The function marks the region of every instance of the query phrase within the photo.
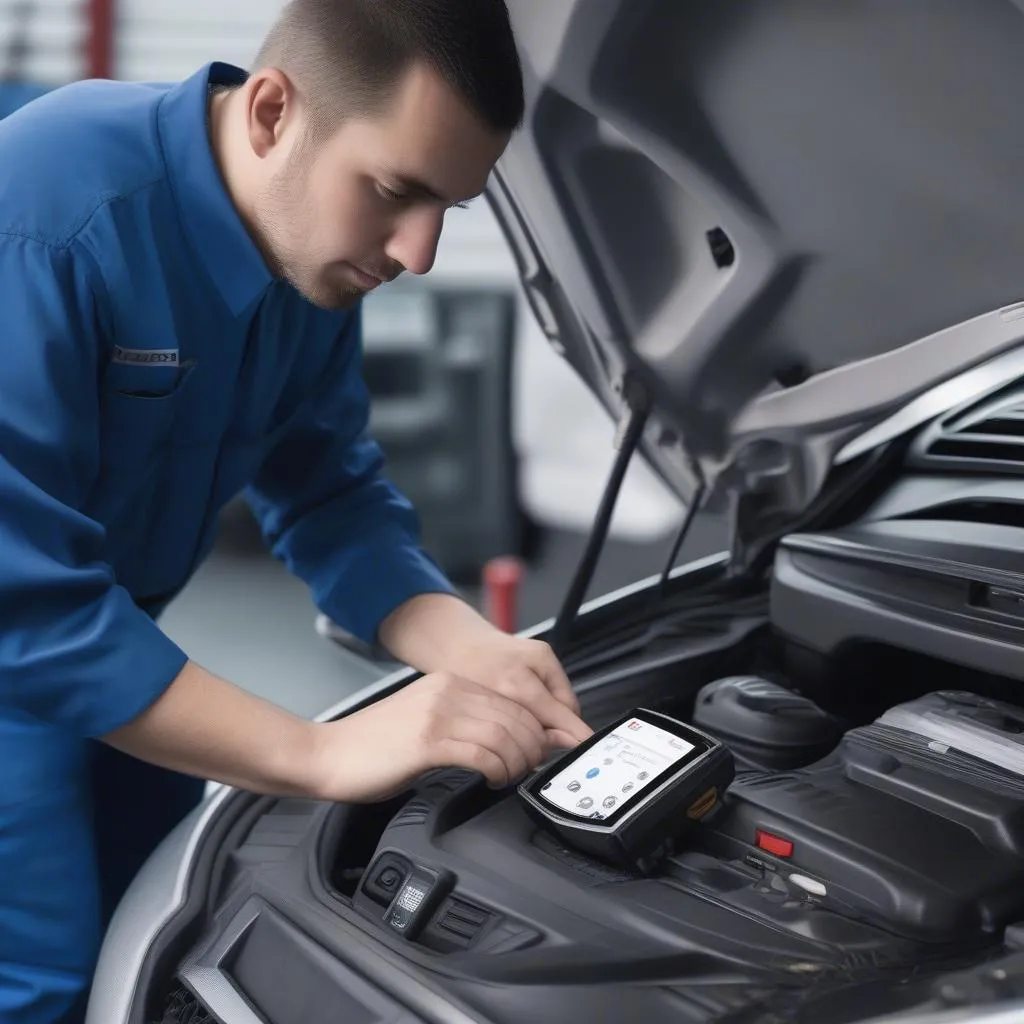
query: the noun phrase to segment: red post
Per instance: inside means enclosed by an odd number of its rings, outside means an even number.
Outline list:
[[[112,78],[114,69],[114,13],[115,0],[87,0],[88,26],[86,45],[86,78]]]
[[[497,628],[509,633],[517,632],[517,604],[518,592],[524,571],[522,561],[512,557],[500,557],[492,560],[485,565],[483,573],[487,614],[489,619]]]

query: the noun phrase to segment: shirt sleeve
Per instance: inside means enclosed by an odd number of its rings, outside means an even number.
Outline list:
[[[268,455],[246,497],[275,556],[308,585],[318,608],[339,626],[370,645],[376,643],[379,626],[389,614],[411,598],[424,593],[452,593],[454,588],[420,545],[419,519],[409,501],[384,477],[382,450],[367,434],[370,403],[362,375],[361,314],[355,311],[341,337],[339,364],[320,396]]]
[[[85,735],[99,737],[131,721],[159,697],[183,668],[187,658],[117,583],[105,556],[105,530],[82,511],[99,469],[99,328],[103,315],[97,271],[86,255],[68,247],[51,247],[21,236],[0,235],[0,305],[4,345],[0,368],[0,599],[0,704]]]

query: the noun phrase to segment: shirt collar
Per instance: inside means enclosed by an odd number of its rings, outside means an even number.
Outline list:
[[[215,61],[170,90],[160,104],[158,119],[165,160],[181,219],[202,263],[233,314],[238,317],[257,300],[274,281],[262,255],[246,229],[227,191],[213,154],[208,129],[209,91],[215,85],[242,85],[248,76],[242,69]]]

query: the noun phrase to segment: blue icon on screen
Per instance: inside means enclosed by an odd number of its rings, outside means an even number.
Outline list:
[[[591,779],[599,775],[600,769],[596,767],[591,769],[586,773],[586,778]]]

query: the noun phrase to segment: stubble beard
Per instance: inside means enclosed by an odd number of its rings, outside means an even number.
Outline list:
[[[294,160],[272,180],[256,204],[253,217],[268,267],[275,278],[286,281],[307,301],[318,308],[331,312],[353,309],[366,293],[354,285],[332,285],[324,281],[321,269],[301,252],[303,225],[312,223],[315,213],[309,206],[304,189],[309,167],[300,160]]]

